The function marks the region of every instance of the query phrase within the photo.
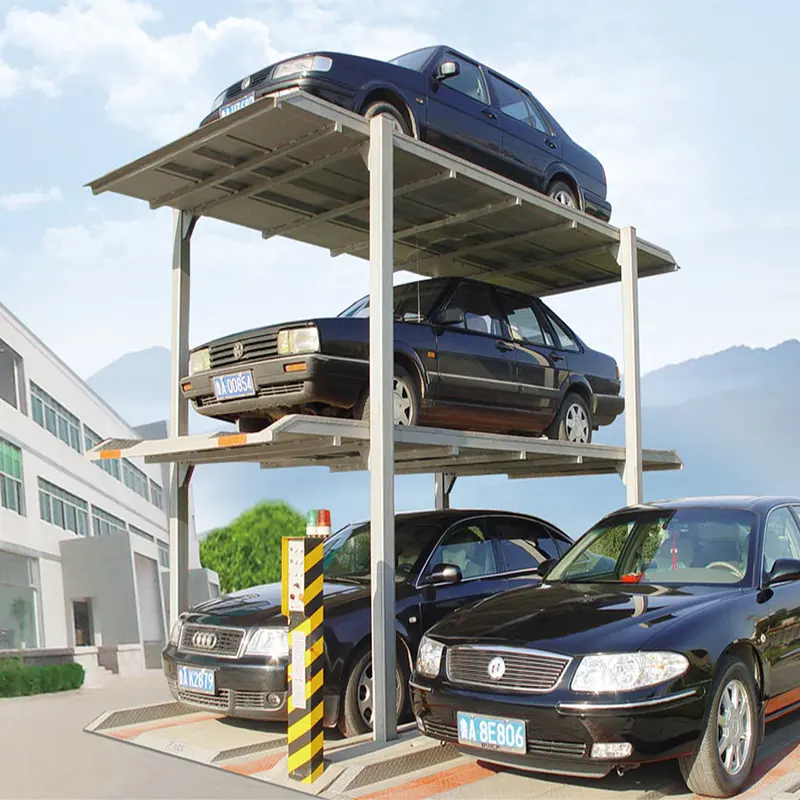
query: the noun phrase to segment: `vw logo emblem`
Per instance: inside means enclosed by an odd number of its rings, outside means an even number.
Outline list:
[[[251,80],[250,76],[247,76],[242,80],[241,85],[241,90],[246,90],[250,84]]]
[[[192,643],[193,647],[203,650],[213,650],[217,643],[217,636],[214,632],[197,631],[192,638]]]
[[[506,667],[504,660],[500,657],[494,657],[488,662],[487,670],[489,677],[495,680],[500,680],[505,673]]]
[[[243,356],[244,352],[244,346],[241,341],[237,341],[233,346],[233,354],[234,358],[239,359]]]

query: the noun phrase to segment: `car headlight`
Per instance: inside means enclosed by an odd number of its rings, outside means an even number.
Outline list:
[[[272,75],[272,80],[276,80],[280,78],[295,74],[310,71],[323,72],[330,71],[332,64],[332,59],[325,56],[305,56],[305,57],[294,59],[280,63],[274,69]]]
[[[179,618],[172,628],[169,639],[170,644],[177,646],[179,645],[180,639],[183,623],[183,619]]]
[[[438,676],[440,669],[442,656],[444,651],[444,645],[423,635],[418,651],[416,665],[416,669],[419,674],[434,677]]]
[[[225,98],[227,90],[225,90],[218,95],[214,100],[212,104],[211,112],[217,110],[222,104]]]
[[[279,330],[277,342],[279,356],[292,355],[315,352],[319,351],[320,346],[319,331],[315,326],[308,327]]]
[[[689,665],[687,658],[677,652],[639,652],[635,653],[610,654],[585,656],[581,661],[571,682],[572,691],[592,693],[628,691],[655,685],[675,678],[685,673]]]
[[[210,362],[210,351],[207,347],[190,354],[189,365],[189,374],[191,375],[209,370],[211,365]]]
[[[264,627],[258,629],[251,637],[246,648],[246,653],[250,655],[263,655],[275,659],[288,658],[289,654],[288,635],[288,628],[274,627]]]

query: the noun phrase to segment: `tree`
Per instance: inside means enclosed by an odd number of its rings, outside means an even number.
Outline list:
[[[228,525],[212,530],[200,543],[200,558],[203,567],[216,571],[219,575],[221,592],[226,593],[280,580],[281,540],[284,536],[305,536],[305,517],[283,501],[264,501],[247,510]]]

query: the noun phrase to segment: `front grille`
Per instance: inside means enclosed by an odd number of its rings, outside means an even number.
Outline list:
[[[238,690],[234,694],[234,703],[235,707],[243,709],[261,709],[266,707],[266,692]]]
[[[216,709],[229,710],[229,689],[219,689],[215,695],[210,695],[178,687],[175,681],[168,680],[168,684],[173,696],[177,696],[180,701],[190,705]]]
[[[304,391],[304,383],[301,381],[271,385],[257,388],[255,397],[275,397],[291,395]],[[203,407],[207,407],[219,405],[222,406],[231,402],[227,400],[219,400],[213,395],[197,398],[197,404]],[[239,399],[253,399],[245,397]]]
[[[212,626],[185,624],[182,631],[179,651],[233,658],[238,657],[241,644],[244,637],[244,631],[239,629],[225,628]],[[204,647],[193,644],[193,637],[197,634],[210,634],[216,634],[216,641],[213,647]]]
[[[277,339],[278,331],[270,331],[239,340],[243,347],[243,353],[238,359],[234,355],[235,340],[220,344],[209,345],[211,369],[233,366],[262,359],[273,357],[278,355]]]
[[[586,747],[585,743],[551,741],[526,738],[527,752],[530,755],[546,756],[560,758],[582,758],[586,752]],[[457,743],[458,738],[456,726],[430,720],[423,720],[423,726],[426,734],[443,741]]]
[[[453,683],[488,687],[517,692],[542,693],[551,691],[558,683],[571,659],[564,656],[527,649],[487,648],[466,645],[448,648],[446,666],[448,679]],[[500,679],[494,679],[489,676],[488,665],[495,657],[502,657],[506,670]]]

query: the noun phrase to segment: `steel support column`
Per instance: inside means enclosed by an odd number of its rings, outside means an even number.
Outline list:
[[[435,473],[435,510],[448,510],[450,507],[450,494],[457,477],[454,473]]]
[[[643,495],[640,374],[637,240],[635,228],[629,226],[620,229],[620,242],[616,257],[621,269],[623,333],[623,370],[625,405],[625,439],[626,457],[623,478],[626,488],[626,501],[629,506],[641,503]]]
[[[185,212],[175,210],[172,273],[171,344],[171,395],[169,434],[171,438],[188,435],[188,400],[182,396],[179,384],[181,377],[188,375],[190,274],[190,241],[197,218]],[[185,464],[179,462],[170,464],[169,512],[170,574],[170,627],[175,624],[181,612],[188,608],[188,557],[189,535],[189,488],[192,471]]]
[[[371,565],[371,629],[373,672],[373,737],[379,743],[397,738],[395,663],[396,659],[395,614],[393,382],[393,149],[392,121],[384,114],[370,119],[369,176],[370,315],[369,319],[370,475]]]

